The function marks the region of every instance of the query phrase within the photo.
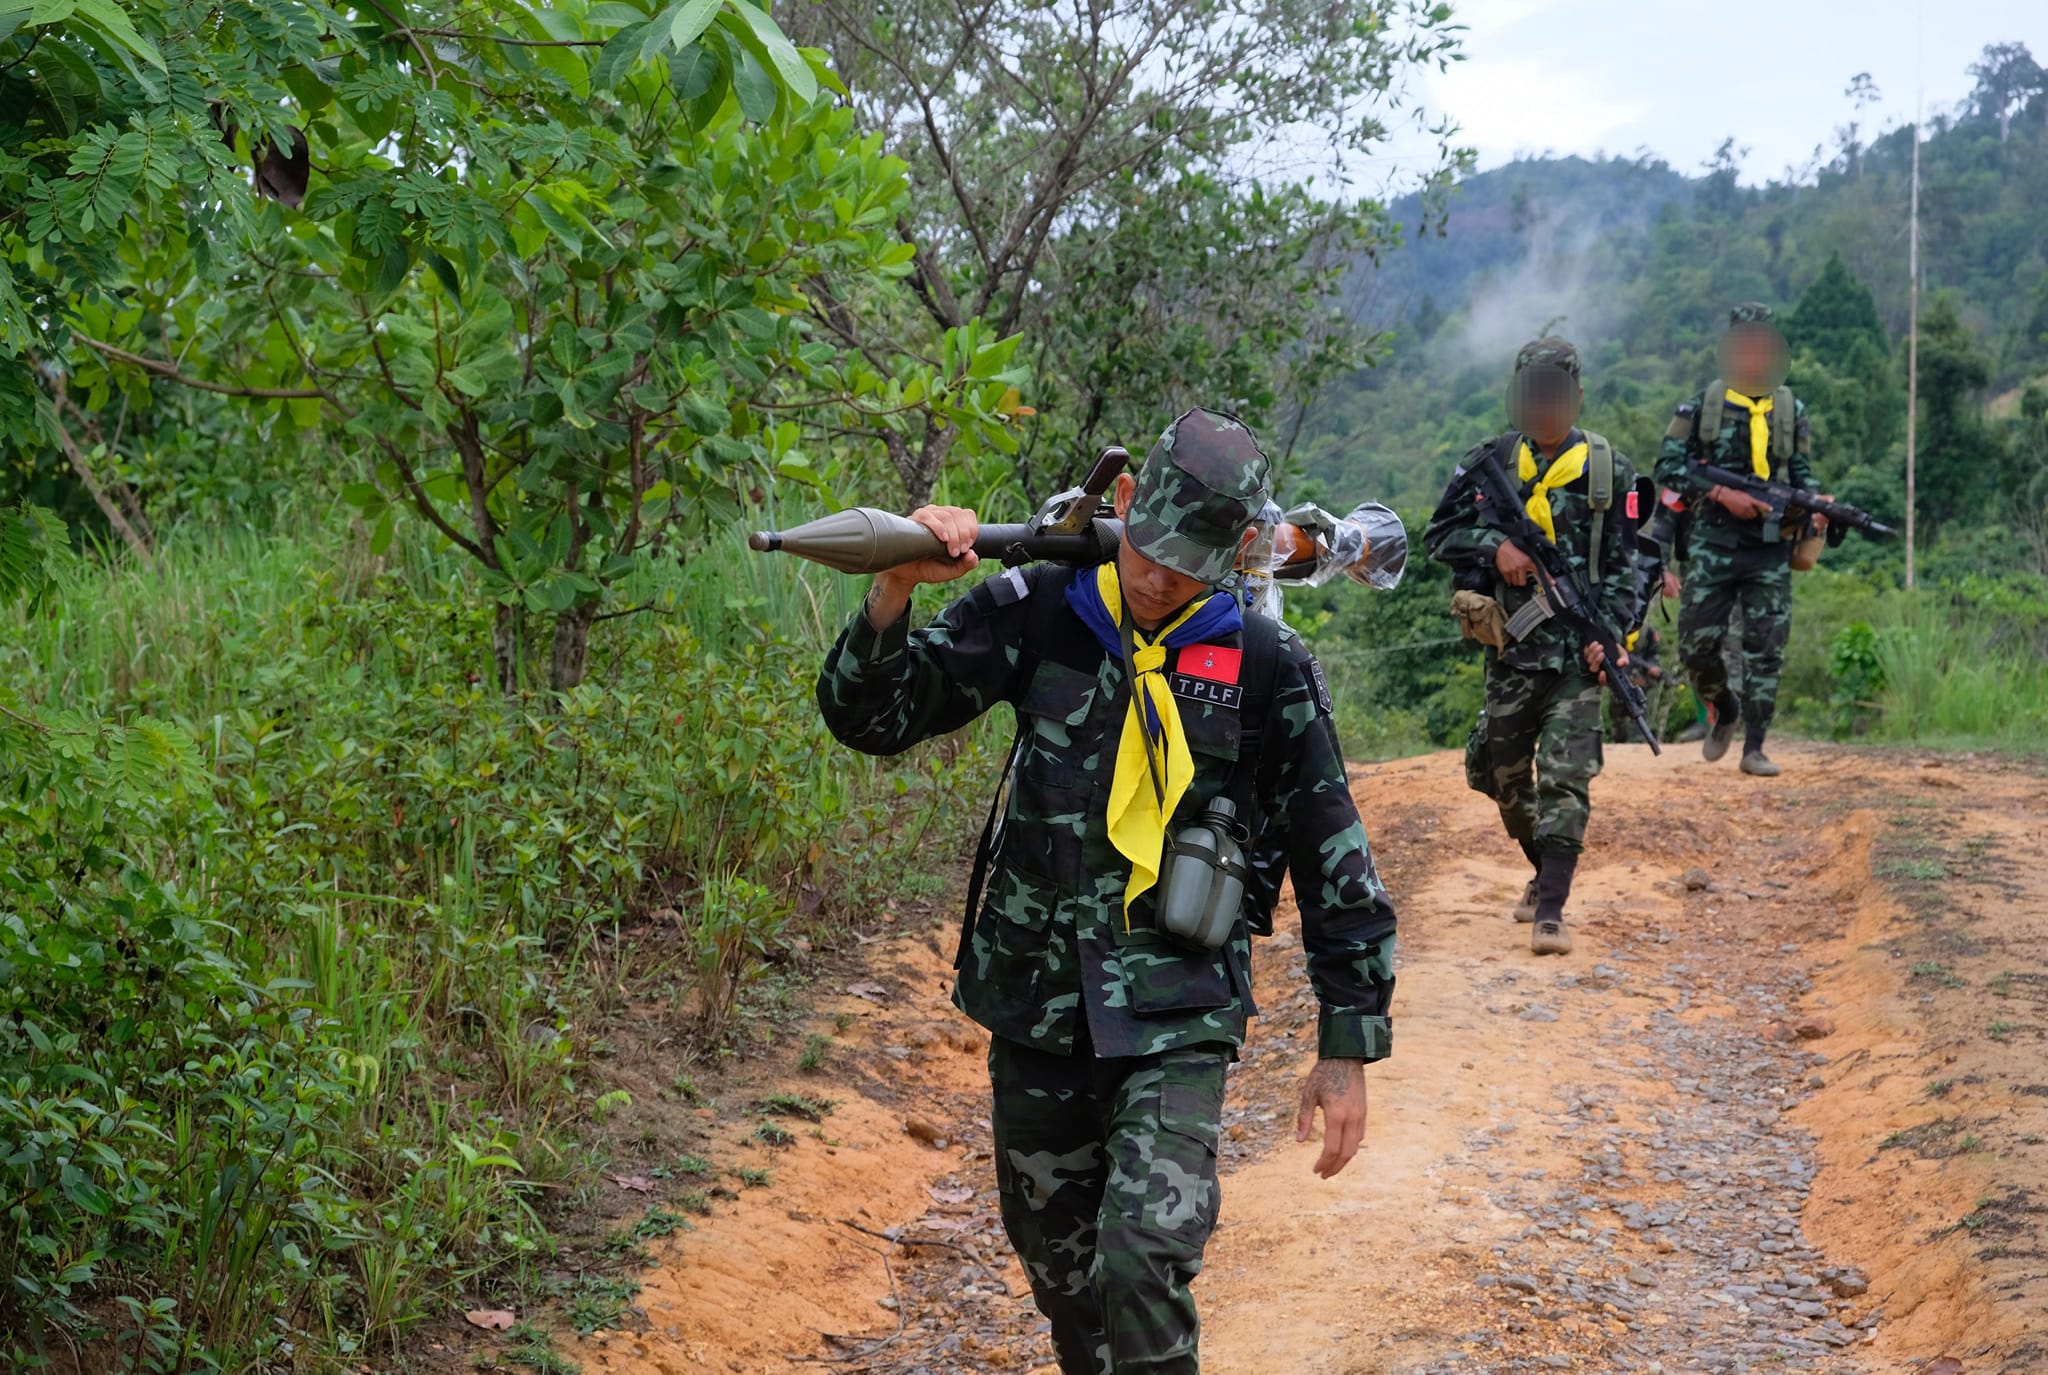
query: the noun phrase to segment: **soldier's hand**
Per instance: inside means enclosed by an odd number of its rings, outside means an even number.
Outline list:
[[[1536,568],[1532,558],[1512,541],[1503,541],[1498,547],[1495,557],[1496,567],[1503,580],[1514,586],[1524,586],[1535,576]]]
[[[1732,488],[1723,486],[1714,488],[1710,494],[1711,498],[1737,520],[1758,520],[1770,511],[1769,505],[1745,492]]]
[[[1663,573],[1662,586],[1663,596],[1668,599],[1677,599],[1681,596],[1682,585],[1678,576],[1674,571],[1667,570]]]
[[[1588,668],[1596,674],[1603,685],[1607,682],[1607,674],[1603,671],[1606,664],[1604,647],[1599,642],[1588,642],[1583,649],[1583,655]],[[1620,653],[1616,666],[1624,669],[1631,661],[1625,650]]]
[[[1367,1118],[1367,1096],[1363,1061],[1352,1059],[1321,1059],[1307,1077],[1302,1090],[1297,1125],[1297,1142],[1309,1141],[1318,1107],[1325,1118],[1323,1147],[1312,1169],[1326,1180],[1340,1172],[1356,1154],[1363,1139]]]
[[[978,519],[974,511],[958,507],[926,506],[913,511],[910,518],[932,532],[944,545],[949,557],[936,557],[894,567],[877,574],[866,602],[866,616],[877,631],[894,624],[907,611],[914,588],[921,583],[940,583],[956,579],[976,567],[980,559],[971,546],[978,534]]]
[[[912,512],[910,519],[928,529],[944,544],[949,557],[928,559],[889,570],[883,576],[904,575],[914,583],[939,583],[956,579],[977,566],[979,559],[972,547],[978,533],[978,516],[970,509],[945,506],[923,506]]]
[[[1815,533],[1824,532],[1828,527],[1829,522],[1826,516],[1819,512],[1812,512],[1810,518]],[[1822,499],[1832,502],[1834,498],[1827,494],[1821,494]]]
[[[979,526],[976,512],[963,508],[940,506],[923,506],[912,512],[909,518],[929,530],[946,548],[948,557],[934,557],[886,569],[876,577],[877,588],[907,597],[917,584],[940,583],[956,579],[977,566],[979,559],[972,548]]]

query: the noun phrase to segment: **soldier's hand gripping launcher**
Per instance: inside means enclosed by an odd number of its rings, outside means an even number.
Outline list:
[[[1121,539],[1122,522],[1102,515],[1104,493],[1129,463],[1129,453],[1120,446],[1105,446],[1079,486],[1050,498],[1028,523],[981,524],[973,548],[980,557],[1014,565],[1045,560],[1093,566],[1115,557]],[[903,564],[947,555],[943,544],[928,529],[907,518],[877,509],[853,507],[782,532],[764,531],[751,534],[748,545],[756,551],[785,551],[846,574],[874,573]]]

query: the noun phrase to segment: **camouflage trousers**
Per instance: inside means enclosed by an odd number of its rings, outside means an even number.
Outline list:
[[[1741,620],[1739,644],[1742,714],[1746,728],[1757,733],[1771,725],[1791,624],[1791,571],[1784,546],[1772,545],[1756,549],[1729,550],[1710,547],[1696,550],[1684,576],[1679,631],[1680,651],[1696,695],[1702,703],[1721,702],[1733,696],[1728,658],[1731,620],[1739,613]]]
[[[1501,664],[1489,650],[1484,709],[1466,748],[1467,783],[1496,800],[1509,836],[1530,850],[1581,851],[1590,812],[1590,782],[1602,770],[1601,688],[1596,678],[1577,661],[1561,670],[1522,670]]]
[[[1002,1218],[1045,1316],[1063,1375],[1197,1375],[1198,1319],[1188,1284],[1198,1272],[1220,1205],[1217,1152],[1228,1049],[1219,1045],[1186,1048],[1138,1058],[1096,1058],[1083,1046],[1072,1056],[1048,1053],[997,1037],[991,1046],[992,1122]]]

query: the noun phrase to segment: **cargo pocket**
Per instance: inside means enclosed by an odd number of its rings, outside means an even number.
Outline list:
[[[1188,952],[1151,929],[1134,929],[1118,950],[1129,1006],[1137,1016],[1163,1016],[1222,1009],[1233,1003],[1234,991],[1224,950],[1213,952]]]
[[[1002,844],[1004,862],[1071,890],[1086,887],[1081,830],[1097,780],[1083,766],[1099,749],[1100,726],[1095,722],[1098,688],[1094,677],[1055,662],[1042,662],[1019,704],[1021,753]]]
[[[1169,1079],[1160,1088],[1159,1133],[1154,1150],[1152,1178],[1145,1206],[1147,1227],[1186,1238],[1206,1238],[1214,1227],[1221,1207],[1217,1163],[1220,1136],[1221,1086]]]
[[[1487,716],[1483,709],[1466,741],[1464,752],[1464,768],[1466,781],[1470,789],[1490,797],[1494,796],[1487,750]]]

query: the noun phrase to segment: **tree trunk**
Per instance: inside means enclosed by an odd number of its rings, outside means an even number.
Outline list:
[[[556,621],[551,646],[549,680],[551,689],[556,692],[565,692],[581,684],[586,674],[588,638],[597,611],[594,605],[577,605],[559,615]]]
[[[493,625],[492,642],[493,661],[498,689],[503,695],[512,696],[519,690],[522,654],[522,615],[517,605],[499,604]]]
[[[154,550],[150,541],[125,516],[92,471],[83,452],[60,419],[55,422],[56,433],[70,466],[111,526],[135,552],[141,555],[146,562],[153,562]]]
[[[912,470],[906,477],[906,491],[913,509],[929,503],[937,480],[958,433],[952,426],[938,422],[929,426],[912,461]]]

